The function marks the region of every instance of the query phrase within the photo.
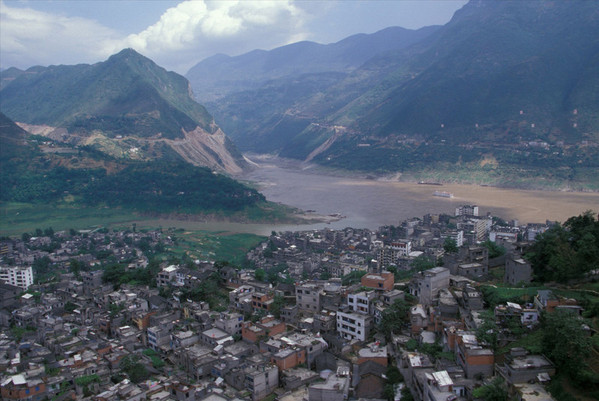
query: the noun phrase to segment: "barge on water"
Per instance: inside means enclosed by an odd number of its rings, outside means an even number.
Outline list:
[[[448,192],[444,191],[435,191],[433,194],[433,196],[441,197],[446,198],[452,198],[454,197],[453,193]]]

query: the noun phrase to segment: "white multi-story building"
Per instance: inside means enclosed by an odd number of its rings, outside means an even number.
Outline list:
[[[409,255],[412,250],[412,245],[411,241],[407,240],[402,240],[398,241],[395,241],[390,244],[390,248],[394,251],[396,256],[401,256],[405,257],[409,256]]]
[[[179,270],[175,265],[171,265],[165,268],[164,268],[158,273],[157,282],[158,287],[166,286],[174,284],[177,282],[177,271]]]
[[[457,207],[455,211],[455,216],[479,216],[479,210],[478,206],[474,205],[462,205],[458,207]]]
[[[31,266],[26,267],[0,267],[0,280],[8,284],[19,287],[26,290],[33,284],[33,271]]]
[[[372,313],[374,301],[376,297],[376,293],[373,289],[372,291],[363,291],[356,293],[347,295],[347,302],[350,310],[354,312],[365,314],[370,314]]]
[[[337,330],[342,337],[349,340],[356,339],[360,341],[365,341],[368,336],[373,317],[369,315],[352,312],[351,313],[338,311],[337,314]]]
[[[453,239],[455,241],[457,248],[461,247],[464,243],[464,239],[463,232],[462,230],[456,230],[454,231],[450,231],[443,234],[441,236],[442,239],[449,238]]]

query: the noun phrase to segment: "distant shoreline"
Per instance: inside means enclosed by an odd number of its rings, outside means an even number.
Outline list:
[[[284,158],[275,155],[265,154],[246,153],[244,156],[254,162],[255,165],[266,164],[271,164],[281,168],[298,170],[308,174],[326,175],[334,177],[361,179],[386,182],[399,182],[433,186],[460,185],[467,185],[505,189],[557,192],[586,193],[599,193],[599,187],[595,190],[588,188],[577,189],[568,187],[561,188],[550,185],[539,185],[538,182],[543,177],[540,177],[536,182],[538,186],[534,188],[527,187],[524,185],[510,185],[506,183],[494,184],[496,183],[483,183],[473,182],[466,180],[459,180],[450,181],[439,179],[433,179],[417,176],[410,172],[408,173],[391,172],[383,174],[359,171],[345,170],[323,166],[312,162],[306,163],[300,160]],[[247,173],[237,176],[236,178],[245,177]]]

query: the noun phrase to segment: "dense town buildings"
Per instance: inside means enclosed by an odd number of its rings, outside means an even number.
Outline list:
[[[265,243],[247,253],[248,270],[199,261],[186,264],[162,262],[146,285],[110,281],[104,257],[119,262],[125,272],[143,271],[150,263],[142,248],[163,246],[171,240],[160,232],[112,232],[56,233],[54,239],[5,240],[0,289],[0,374],[2,397],[7,400],[66,399],[111,400],[257,400],[292,395],[304,400],[382,399],[389,366],[397,366],[415,400],[473,399],[472,390],[494,376],[502,376],[513,391],[532,391],[527,387],[556,373],[553,364],[542,355],[530,355],[516,349],[498,364],[492,346],[476,336],[485,305],[477,284],[489,276],[490,261],[487,249],[478,242],[498,230],[488,217],[478,218],[478,207],[464,205],[455,216],[431,215],[374,230],[355,229],[273,233]],[[492,314],[498,323],[516,321],[521,328],[535,327],[541,312],[565,308],[577,311],[577,305],[541,290],[529,304],[497,304]],[[496,240],[509,251],[502,261],[508,285],[531,282],[530,267],[516,250],[516,237],[495,235]],[[394,329],[386,335],[381,326],[397,305],[408,305]],[[462,239],[457,233],[471,233],[454,254],[444,251],[445,238]],[[43,278],[44,266],[63,271],[50,281],[37,280],[34,265]],[[447,358],[435,358],[415,350],[438,345]],[[211,304],[211,293],[224,292],[225,304]],[[14,282],[8,272],[29,272],[27,278]],[[194,290],[209,282],[215,286],[196,296]],[[273,273],[259,281],[257,269]],[[510,227],[523,238],[527,228]],[[95,253],[85,253],[94,246]]]

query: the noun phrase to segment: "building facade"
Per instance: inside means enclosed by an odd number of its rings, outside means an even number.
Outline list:
[[[19,287],[26,290],[33,284],[33,275],[32,266],[26,267],[0,267],[0,280],[1,280],[8,284]]]

